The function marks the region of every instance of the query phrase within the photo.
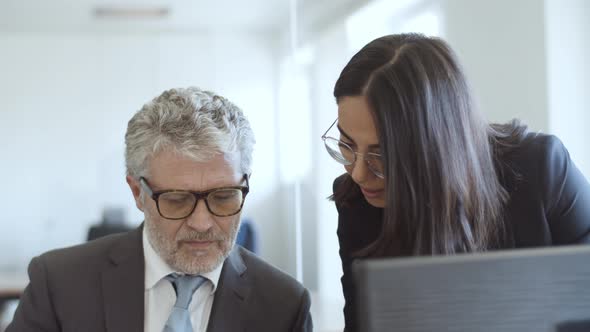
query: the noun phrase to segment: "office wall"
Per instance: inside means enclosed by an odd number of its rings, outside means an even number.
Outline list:
[[[585,125],[589,122],[590,97],[587,92],[590,86],[590,66],[587,60],[590,56],[590,5],[587,1],[577,0],[558,1],[554,0],[539,1],[533,0],[512,1],[504,0],[492,1],[442,0],[444,26],[443,36],[457,52],[464,66],[480,108],[490,121],[503,122],[515,117],[522,119],[534,131],[541,131],[555,134],[562,139],[574,160],[586,175],[590,177],[590,150],[585,145],[589,138]]]
[[[545,0],[547,68],[548,74],[547,80],[549,107],[550,131],[559,136],[567,147],[573,159],[590,180],[590,149],[587,144],[590,140],[590,133],[587,128],[590,123],[590,60],[590,2],[582,0],[569,0],[565,1]]]
[[[327,199],[332,193],[332,185],[335,178],[341,174],[345,173],[344,167],[335,162],[326,151],[321,136],[338,116],[336,103],[333,96],[334,85],[342,69],[348,61],[350,55],[347,48],[345,27],[343,23],[336,24],[326,31],[316,40],[317,50],[317,56],[312,70],[313,92],[313,112],[315,119],[313,126],[314,142],[312,153],[314,157],[314,171],[310,176],[310,183],[313,183],[313,190],[317,206],[315,217],[318,221],[316,226],[316,235],[318,243],[318,265],[319,287],[320,293],[329,299],[341,299],[341,286],[338,282],[342,272],[340,260],[338,254],[338,240],[336,234],[338,219],[334,202]]]
[[[120,205],[126,208],[129,221],[137,225],[143,217],[136,209],[124,179],[123,139],[129,117],[145,103],[167,88],[194,85],[213,90],[225,95],[242,107],[252,123],[257,139],[251,184],[252,188],[243,215],[252,218],[260,228],[262,256],[281,267],[285,265],[284,228],[280,220],[280,205],[276,197],[275,105],[274,84],[276,77],[272,43],[266,34],[197,32],[191,33],[130,33],[104,34],[88,32],[56,33],[0,33],[0,152],[1,211],[0,216],[0,265],[23,265],[34,255],[51,248],[76,244],[84,240],[88,226],[100,219],[103,206]]]
[[[522,119],[534,130],[548,131],[549,126],[549,117],[547,101],[546,64],[544,33],[545,26],[543,1],[533,0],[512,1],[508,0],[486,1],[454,0],[442,0],[441,4],[443,23],[442,35],[451,45],[457,53],[464,67],[480,108],[491,122],[505,122],[516,117]]]

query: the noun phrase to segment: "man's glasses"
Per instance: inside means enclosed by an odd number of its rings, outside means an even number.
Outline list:
[[[146,192],[156,203],[157,209],[160,215],[164,218],[174,220],[184,219],[190,216],[194,211],[199,200],[204,199],[207,208],[210,213],[219,217],[225,217],[235,215],[241,211],[245,198],[249,191],[248,175],[243,176],[247,186],[236,186],[217,188],[199,192],[195,191],[169,190],[157,191],[153,191],[144,177],[140,177],[140,182]]]
[[[328,136],[327,135],[330,130],[336,123],[338,119],[337,118],[322,136],[326,150],[333,159],[344,166],[348,166],[353,164],[357,161],[357,156],[362,156],[368,167],[376,176],[383,179],[384,177],[384,163],[381,154],[369,152],[363,154],[353,150],[352,147],[338,139]]]

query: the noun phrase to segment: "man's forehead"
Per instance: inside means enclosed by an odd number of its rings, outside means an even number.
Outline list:
[[[223,152],[219,151],[195,152],[189,152],[179,151],[175,149],[170,149],[168,150],[162,150],[154,153],[148,158],[147,162],[150,167],[159,167],[171,165],[175,165],[185,163],[193,163],[195,167],[204,168],[213,165],[228,167],[239,170],[241,161],[240,154],[239,152]]]
[[[232,167],[233,168],[238,172],[240,172],[241,162],[241,154],[238,152],[227,152],[225,153],[220,153],[223,157],[223,159],[227,162],[228,166]]]
[[[178,189],[192,187],[211,187],[233,185],[242,178],[239,155],[224,153],[217,153],[213,155],[205,160],[200,160],[192,156],[168,152],[161,152],[153,157],[150,163],[149,179],[157,186],[176,186]]]

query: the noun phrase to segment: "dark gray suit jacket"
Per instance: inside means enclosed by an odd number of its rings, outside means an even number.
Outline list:
[[[29,266],[30,283],[24,291],[12,322],[6,332],[48,331],[79,332],[109,331],[116,332],[144,331],[144,258],[142,244],[142,226],[130,232],[106,237],[79,246],[51,251],[33,259]],[[207,332],[252,331],[312,331],[309,292],[299,282],[237,245],[224,263],[215,296]]]

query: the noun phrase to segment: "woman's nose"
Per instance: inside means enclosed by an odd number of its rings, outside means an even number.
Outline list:
[[[360,184],[366,181],[368,176],[370,176],[370,171],[367,164],[364,159],[364,156],[360,155],[359,156],[357,153],[355,162],[351,165],[352,167],[351,176],[356,183]]]

